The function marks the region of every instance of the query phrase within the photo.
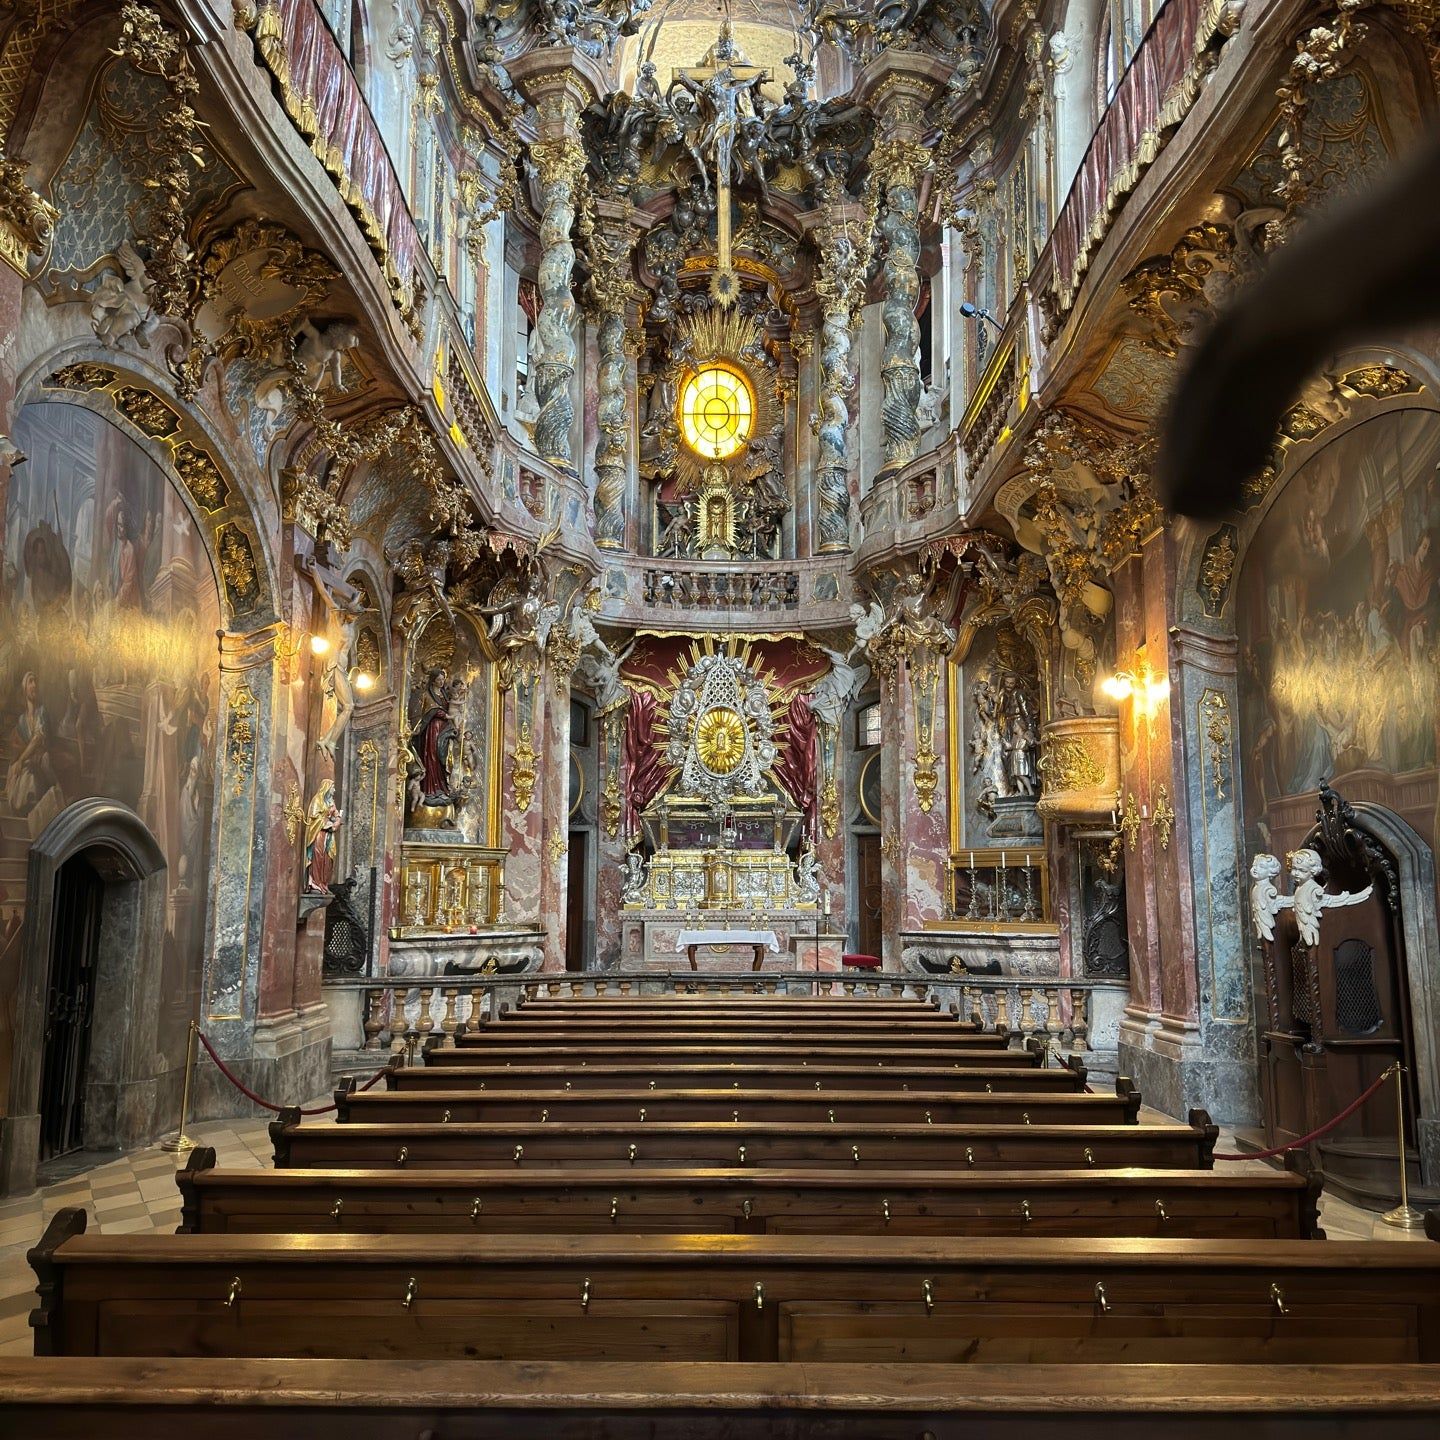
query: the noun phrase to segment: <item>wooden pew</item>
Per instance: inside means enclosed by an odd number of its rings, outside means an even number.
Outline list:
[[[490,1046],[475,1044],[445,1046],[437,1044],[424,1050],[425,1064],[467,1067],[488,1066],[516,1066],[564,1063],[574,1067],[623,1063],[648,1067],[690,1063],[768,1065],[857,1064],[872,1068],[946,1067],[955,1068],[1025,1065],[1026,1050],[968,1049],[918,1045],[856,1048],[821,1044],[669,1043],[635,1042],[625,1045],[566,1044],[554,1041],[541,1044]]]
[[[386,1089],[407,1093],[447,1090],[524,1090],[554,1088],[580,1091],[618,1089],[647,1090],[662,1083],[685,1089],[719,1089],[744,1093],[754,1090],[864,1090],[871,1093],[940,1092],[949,1094],[1011,1092],[1059,1094],[1084,1092],[1088,1072],[1077,1056],[1060,1067],[1044,1068],[1033,1065],[950,1068],[928,1066],[905,1069],[855,1066],[671,1065],[647,1068],[628,1064],[573,1066],[566,1063],[514,1067],[470,1067],[458,1065],[405,1066],[397,1055],[385,1076]]]
[[[389,1124],[460,1123],[535,1123],[574,1124],[711,1121],[775,1123],[780,1122],[885,1125],[943,1124],[1134,1125],[1142,1095],[1127,1077],[1117,1077],[1115,1094],[1002,1092],[982,1093],[832,1091],[700,1089],[649,1088],[583,1091],[556,1089],[498,1092],[467,1088],[426,1091],[359,1090],[352,1077],[334,1092],[338,1121]]]
[[[618,1022],[605,1019],[535,1024],[508,1018],[456,1035],[456,1045],[483,1047],[543,1045],[624,1048],[640,1043],[754,1045],[819,1045],[850,1050],[917,1045],[940,1049],[1002,1051],[1009,1047],[1009,1032],[891,1022],[813,1022],[803,1026],[794,1020],[727,1021],[673,1020]]]
[[[37,1355],[259,1355],[304,1358],[417,1358],[954,1363],[958,1362],[1305,1363],[1387,1364],[1440,1361],[1440,1247],[1432,1244],[1140,1239],[1024,1239],[822,1236],[502,1235],[422,1236],[84,1235],[84,1211],[61,1210],[30,1257],[38,1282],[33,1322]]]
[[[1217,1131],[1204,1111],[1191,1111],[1190,1124],[1089,1126],[993,1125],[886,1125],[710,1122],[565,1125],[552,1124],[300,1124],[299,1110],[289,1109],[270,1125],[276,1167],[333,1168],[556,1166],[762,1167],[1019,1169],[1024,1168],[1210,1168]]]
[[[814,1440],[821,1422],[826,1440],[1143,1440],[1210,1440],[1227,1433],[1293,1440],[1432,1440],[1440,1425],[1440,1372],[1426,1365],[1284,1365],[1267,1368],[1262,1380],[1250,1366],[772,1364],[493,1362],[475,1360],[75,1359],[0,1360],[0,1431],[52,1440],[139,1440],[194,1434],[213,1440],[468,1440]]]
[[[835,1170],[707,1170],[547,1171],[523,1168],[480,1172],[397,1170],[289,1171],[217,1170],[214,1150],[202,1147],[176,1177],[183,1200],[182,1233],[248,1233],[727,1233],[1208,1236],[1234,1238],[1324,1238],[1318,1227],[1319,1180],[1298,1151],[1287,1173],[1257,1166],[1219,1171],[1116,1170],[997,1172]]]

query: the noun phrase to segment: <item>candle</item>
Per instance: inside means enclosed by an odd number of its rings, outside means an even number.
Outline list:
[[[1003,871],[1007,867],[1006,852],[1002,849],[1000,863],[1000,867]]]
[[[976,868],[973,848],[969,853],[969,861],[968,868],[972,871]]]
[[[828,917],[831,913],[831,898],[829,892],[826,891],[823,898],[823,913]]]

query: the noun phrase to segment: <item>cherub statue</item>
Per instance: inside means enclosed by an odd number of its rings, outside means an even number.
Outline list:
[[[645,904],[648,899],[648,873],[644,858],[639,851],[633,850],[626,855],[625,869],[622,881],[622,903],[629,905]]]
[[[1273,942],[1275,938],[1275,922],[1280,910],[1292,907],[1292,899],[1281,894],[1275,882],[1282,870],[1280,859],[1273,854],[1262,852],[1254,856],[1250,870],[1251,881],[1250,898],[1251,917],[1257,936],[1264,941]]]
[[[823,876],[818,859],[812,847],[805,850],[799,857],[797,863],[797,894],[801,903],[819,903]]]
[[[884,609],[877,600],[871,600],[868,607],[857,602],[851,604],[850,611],[855,632],[855,642],[847,653],[847,660],[856,654],[867,652],[872,642],[879,636],[885,625]]]
[[[301,323],[291,340],[295,360],[303,373],[304,384],[315,393],[343,390],[344,382],[344,354],[360,345],[359,328],[348,322],[335,322],[319,328],[306,318]]]
[[[101,277],[91,296],[91,321],[97,336],[105,345],[114,346],[132,334],[145,348],[159,321],[150,301],[153,282],[148,275],[144,261],[128,241],[122,241],[115,253],[124,274],[124,279],[107,270]]]
[[[939,423],[942,398],[940,387],[932,382],[923,386],[916,410],[916,420],[922,435]]]
[[[1301,942],[1310,948],[1318,945],[1321,918],[1324,910],[1358,905],[1368,899],[1374,890],[1370,884],[1362,892],[1327,894],[1319,877],[1323,872],[1323,862],[1318,852],[1307,847],[1291,852],[1289,858],[1293,887],[1291,901]]]

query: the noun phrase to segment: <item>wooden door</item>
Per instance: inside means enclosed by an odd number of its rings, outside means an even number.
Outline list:
[[[584,970],[589,944],[589,936],[586,929],[586,888],[588,877],[588,831],[572,829],[569,833],[567,887],[566,972],[579,972]]]
[[[883,933],[881,915],[882,897],[880,836],[876,834],[861,834],[856,837],[857,872],[858,942],[859,953],[876,956],[882,955]]]

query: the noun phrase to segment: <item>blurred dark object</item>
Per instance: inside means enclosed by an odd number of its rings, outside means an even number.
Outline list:
[[[1157,474],[1161,497],[1169,509],[1194,518],[1212,519],[1239,507],[1245,482],[1263,468],[1273,448],[1282,417],[1305,383],[1336,352],[1357,341],[1376,342],[1440,318],[1440,134],[1435,134],[1362,197],[1309,224],[1273,258],[1261,277],[1233,300],[1195,352],[1171,402],[1163,431]]]

